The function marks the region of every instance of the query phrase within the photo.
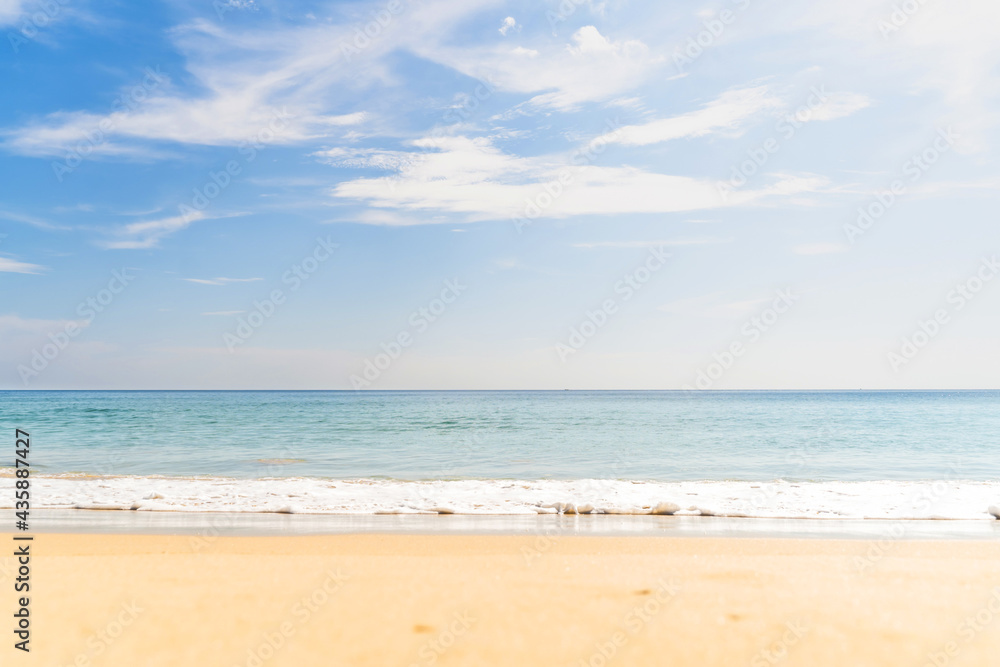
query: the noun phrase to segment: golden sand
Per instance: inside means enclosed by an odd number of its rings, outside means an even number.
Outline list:
[[[8,611],[0,664],[60,666],[331,666],[344,665],[401,666],[556,665],[791,666],[1000,665],[1000,543],[963,541],[873,543],[861,540],[729,539],[633,537],[420,536],[370,535],[273,537],[37,535],[32,545],[30,655],[14,650],[13,619]],[[15,609],[13,558],[0,559],[2,609]]]

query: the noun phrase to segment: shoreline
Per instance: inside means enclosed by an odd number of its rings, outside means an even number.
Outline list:
[[[789,519],[693,516],[619,515],[463,515],[417,514],[392,515],[290,514],[256,512],[200,512],[61,509],[33,510],[32,527],[37,534],[209,535],[256,536],[309,536],[365,534],[409,535],[561,535],[565,536],[713,538],[952,540],[1000,540],[1000,522],[991,520]]]

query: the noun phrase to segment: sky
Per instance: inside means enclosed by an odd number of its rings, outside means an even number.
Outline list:
[[[917,389],[996,388],[1000,370],[995,344],[1000,323],[1000,227],[997,223],[1000,5],[993,0],[621,1],[401,0],[362,2],[0,0],[0,389]]]

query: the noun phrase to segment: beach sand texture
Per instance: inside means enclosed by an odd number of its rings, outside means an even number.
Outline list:
[[[730,538],[349,535],[296,537],[258,537],[41,534],[31,544],[31,654],[15,651],[10,628],[0,654],[4,665],[152,666],[157,665],[252,666],[370,665],[374,666],[585,665],[762,666],[766,665],[867,666],[936,664],[996,666],[1000,655],[1000,543],[961,541],[892,541]],[[14,561],[8,554],[0,562],[5,608],[13,609]]]

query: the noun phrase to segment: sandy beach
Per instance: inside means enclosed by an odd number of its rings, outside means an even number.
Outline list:
[[[1000,651],[1000,544],[989,541],[895,541],[729,538],[714,539],[642,537],[357,535],[278,537],[40,534],[32,542],[31,654],[14,651],[8,629],[3,664],[46,665],[210,665],[217,666],[396,665],[750,665],[995,665]],[[11,590],[14,561],[7,555],[0,562],[4,590]]]

